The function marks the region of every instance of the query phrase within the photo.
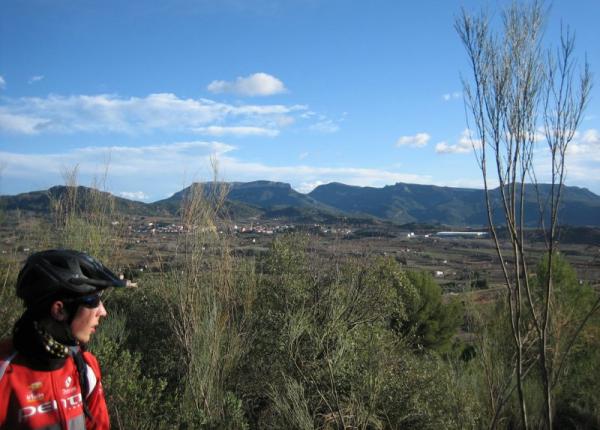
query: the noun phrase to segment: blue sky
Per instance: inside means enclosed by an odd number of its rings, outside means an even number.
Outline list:
[[[3,0],[0,16],[0,195],[44,189],[64,182],[64,174],[76,168],[80,185],[97,184],[116,195],[147,201],[163,199],[194,181],[212,180],[211,163],[216,160],[220,179],[228,181],[275,180],[289,183],[298,191],[307,192],[319,184],[333,182],[379,187],[401,182],[470,187],[483,186],[475,158],[465,138],[466,121],[459,73],[468,73],[467,58],[452,25],[462,6],[475,13],[483,6],[494,12],[504,1],[443,0],[415,2],[374,0],[367,2],[340,0],[179,0],[166,1]],[[586,54],[593,73],[600,70],[600,3],[596,0],[556,0],[551,8],[546,29],[547,40],[557,40],[561,20],[576,30],[578,58]],[[600,91],[597,83],[569,157],[568,184],[586,187],[600,195]]]

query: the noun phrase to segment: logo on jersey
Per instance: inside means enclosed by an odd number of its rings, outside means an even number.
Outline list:
[[[31,389],[29,390],[36,391],[41,389],[43,385],[41,381],[40,381],[32,383],[29,387]]]
[[[39,392],[43,385],[42,382],[35,382],[30,385],[29,386],[30,392],[26,395],[26,399],[28,403],[31,403],[40,401],[44,399],[44,393]]]
[[[64,386],[65,384],[65,388],[62,389],[62,395],[64,396],[68,396],[78,391],[78,387],[77,386],[73,384],[73,378],[70,376],[68,376],[65,381]]]
[[[67,410],[77,408],[81,408],[82,402],[82,398],[81,393],[74,394],[76,395],[61,399],[59,401],[55,400],[48,401],[37,406],[27,406],[19,410],[18,415],[19,422],[21,423],[38,414],[47,414],[60,409]]]

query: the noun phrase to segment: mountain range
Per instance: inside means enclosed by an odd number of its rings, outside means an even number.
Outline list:
[[[228,190],[223,207],[228,216],[235,220],[254,219],[268,220],[273,219],[288,220],[298,222],[369,222],[386,221],[398,224],[415,223],[470,227],[480,227],[488,224],[483,190],[400,183],[380,188],[354,186],[338,183],[331,183],[319,186],[307,194],[298,193],[287,183],[264,181],[246,182],[193,184],[166,199],[151,203],[133,201],[81,186],[77,188],[77,204],[84,206],[92,201],[98,202],[111,197],[117,211],[128,214],[155,216],[177,216],[184,200],[195,188],[201,189],[205,196],[212,198],[223,189]],[[600,226],[600,197],[584,188],[566,186],[563,193],[560,219],[562,224],[576,226]],[[56,186],[47,190],[25,193],[12,196],[0,196],[0,208],[10,211],[16,209],[38,213],[49,213],[53,203],[75,189],[65,186]],[[536,192],[533,186],[529,186],[525,203],[525,220],[527,225],[536,226],[540,217]],[[495,216],[501,216],[499,188],[490,192],[492,204],[496,207]],[[543,200],[550,190],[549,185],[538,185],[538,192]]]

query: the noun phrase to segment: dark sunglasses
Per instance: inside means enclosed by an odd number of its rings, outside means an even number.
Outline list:
[[[102,296],[102,292],[96,293],[85,296],[69,299],[68,302],[75,303],[83,306],[87,308],[95,308],[99,306],[101,302]]]

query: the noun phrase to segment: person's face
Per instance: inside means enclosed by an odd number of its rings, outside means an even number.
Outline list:
[[[79,306],[70,326],[73,335],[79,342],[88,343],[92,334],[95,332],[96,328],[99,324],[101,318],[107,316],[107,313],[101,301],[100,301],[97,307],[92,308],[81,305]]]

